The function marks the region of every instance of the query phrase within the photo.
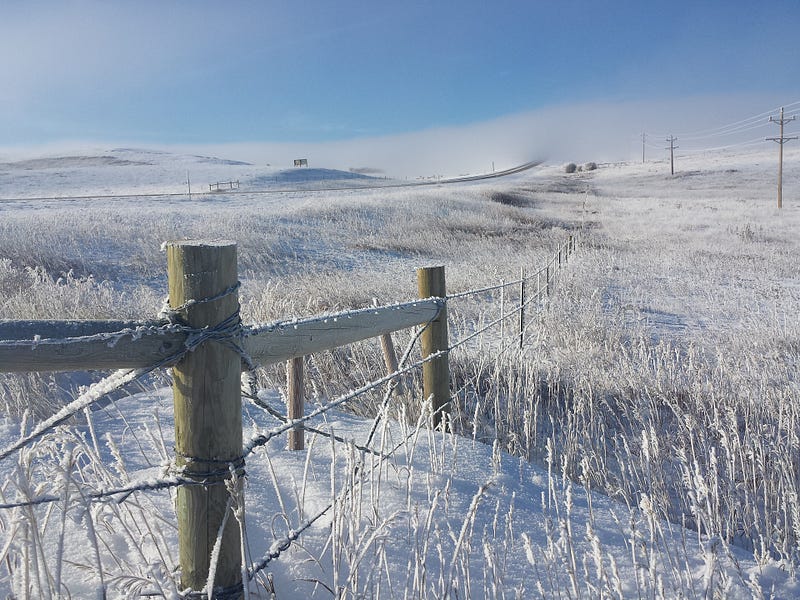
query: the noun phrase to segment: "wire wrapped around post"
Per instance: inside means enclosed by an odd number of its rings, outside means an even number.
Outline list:
[[[210,338],[195,347],[173,369],[173,381],[176,464],[184,478],[206,481],[206,486],[182,486],[177,489],[176,505],[182,588],[200,592],[207,584],[214,546],[228,511],[229,497],[223,466],[229,463],[239,470],[243,470],[240,379],[242,358],[231,341],[240,330],[236,246],[233,242],[178,241],[166,243],[169,286],[169,302],[177,318],[190,327],[198,330],[213,329],[223,323],[232,323],[233,329],[220,340]],[[235,519],[228,518],[223,530],[221,546],[216,558],[214,589],[233,590],[242,589],[241,568],[240,533]],[[222,473],[209,479],[212,472]]]

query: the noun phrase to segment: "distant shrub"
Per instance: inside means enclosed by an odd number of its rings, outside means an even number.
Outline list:
[[[572,173],[576,172],[578,166],[574,163],[568,163],[565,167],[565,172],[569,174]]]
[[[584,164],[583,169],[583,170],[588,171],[592,171],[597,169],[597,164],[594,162],[588,162]]]

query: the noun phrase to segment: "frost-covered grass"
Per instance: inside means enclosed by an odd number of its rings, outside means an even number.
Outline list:
[[[338,497],[324,517],[267,570],[273,577],[252,585],[265,598],[273,586],[278,597],[795,597],[800,535],[800,396],[797,384],[800,289],[795,260],[800,216],[800,153],[786,152],[783,211],[774,210],[774,153],[683,158],[673,178],[664,164],[602,166],[596,171],[566,175],[556,166],[507,181],[436,188],[225,198],[211,204],[186,202],[100,205],[87,200],[62,207],[0,206],[0,281],[3,293],[0,318],[143,316],[164,295],[162,241],[172,237],[225,237],[239,241],[245,321],[260,321],[414,297],[413,267],[434,262],[447,265],[449,289],[456,291],[518,277],[519,267],[536,268],[569,232],[580,231],[579,247],[541,315],[529,315],[526,348],[516,352],[512,319],[501,341],[496,330],[451,353],[457,437],[413,426],[426,418],[412,385],[389,406],[392,419],[382,421],[375,447],[399,449],[389,460],[314,436],[306,453],[285,453],[278,439],[248,462],[248,538],[253,559]],[[137,493],[126,502],[86,505],[73,481],[99,486],[155,476],[169,455],[172,437],[169,392],[148,392],[88,416],[94,428],[64,429],[25,452],[2,490],[6,498],[72,489],[69,502],[0,515],[5,533],[5,586],[38,598],[54,595],[59,579],[76,598],[104,584],[112,597],[141,590],[175,594],[174,518],[168,493]],[[309,403],[323,402],[382,373],[381,353],[374,342],[309,358]],[[452,340],[497,317],[497,293],[480,298],[453,300],[450,306]],[[3,402],[13,414],[48,386],[34,377],[4,379]],[[323,425],[361,445],[371,424],[354,415],[334,414]],[[259,373],[265,401],[281,411],[282,368]],[[269,425],[269,417],[247,407],[248,436]],[[377,393],[352,408],[357,415],[373,415],[383,396]],[[19,422],[9,419],[4,440],[13,439]],[[410,332],[395,336],[399,351],[410,341]]]

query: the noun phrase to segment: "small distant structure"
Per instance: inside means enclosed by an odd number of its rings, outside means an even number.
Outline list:
[[[213,183],[209,184],[209,192],[219,192],[231,190],[239,190],[239,180],[235,181],[221,182]]]
[[[308,160],[304,158],[302,159],[294,159],[294,167],[308,167]]]

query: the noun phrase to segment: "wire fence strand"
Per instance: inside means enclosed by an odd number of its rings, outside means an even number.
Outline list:
[[[542,309],[556,275],[556,266],[563,267],[574,248],[574,238],[560,245],[544,267],[514,280],[448,295],[442,299],[440,309],[449,301],[475,296],[522,285],[534,279],[541,283],[541,275],[547,273],[544,288],[537,286],[536,292],[525,298],[521,289],[519,303],[507,312],[503,304],[500,316],[449,344],[447,348],[405,366],[416,343],[430,322],[419,329],[410,341],[396,370],[337,397],[298,418],[292,419],[259,400],[254,384],[255,378],[252,372],[247,376],[242,396],[280,422],[276,427],[257,433],[244,443],[240,457],[232,461],[222,461],[214,470],[189,478],[173,465],[168,475],[132,482],[118,487],[77,492],[91,502],[106,502],[113,498],[120,504],[137,492],[155,491],[185,486],[204,486],[225,484],[228,479],[244,475],[244,461],[277,437],[301,426],[313,433],[328,437],[335,443],[350,444],[359,451],[376,457],[370,469],[377,469],[393,456],[411,436],[417,434],[422,421],[390,451],[383,453],[370,448],[380,420],[384,418],[397,380],[425,364],[464,346],[472,340],[524,311],[533,304]],[[39,439],[81,411],[95,404],[100,400],[153,371],[181,359],[184,355],[206,341],[213,340],[228,345],[238,352],[251,371],[255,368],[254,361],[243,351],[241,341],[248,336],[289,329],[300,323],[323,323],[347,318],[355,314],[372,311],[373,308],[251,326],[242,326],[238,310],[216,327],[193,330],[179,323],[179,313],[199,302],[211,301],[236,291],[238,283],[217,297],[190,301],[180,307],[163,312],[169,323],[160,327],[178,328],[187,334],[186,343],[179,351],[147,368],[120,370],[94,384],[54,415],[35,426],[30,432],[0,451],[0,462]],[[361,445],[310,425],[311,421],[384,385],[387,387],[365,443]],[[251,580],[284,552],[339,502],[343,501],[362,481],[357,477],[350,477],[351,484],[343,488],[329,504],[272,544],[265,556],[246,567],[247,580]],[[16,501],[0,503],[0,510],[24,508],[59,502],[69,503],[69,489],[62,494],[45,494]],[[512,341],[500,340],[500,348],[492,354],[496,360],[514,347],[519,347],[530,324],[524,325],[521,318],[519,336],[514,335]],[[462,387],[450,395],[451,402],[477,384],[479,376],[468,378]],[[102,334],[110,338],[130,332]],[[414,305],[410,302],[390,306],[402,307]],[[146,328],[139,335],[155,333]],[[356,465],[356,474],[364,467]]]

